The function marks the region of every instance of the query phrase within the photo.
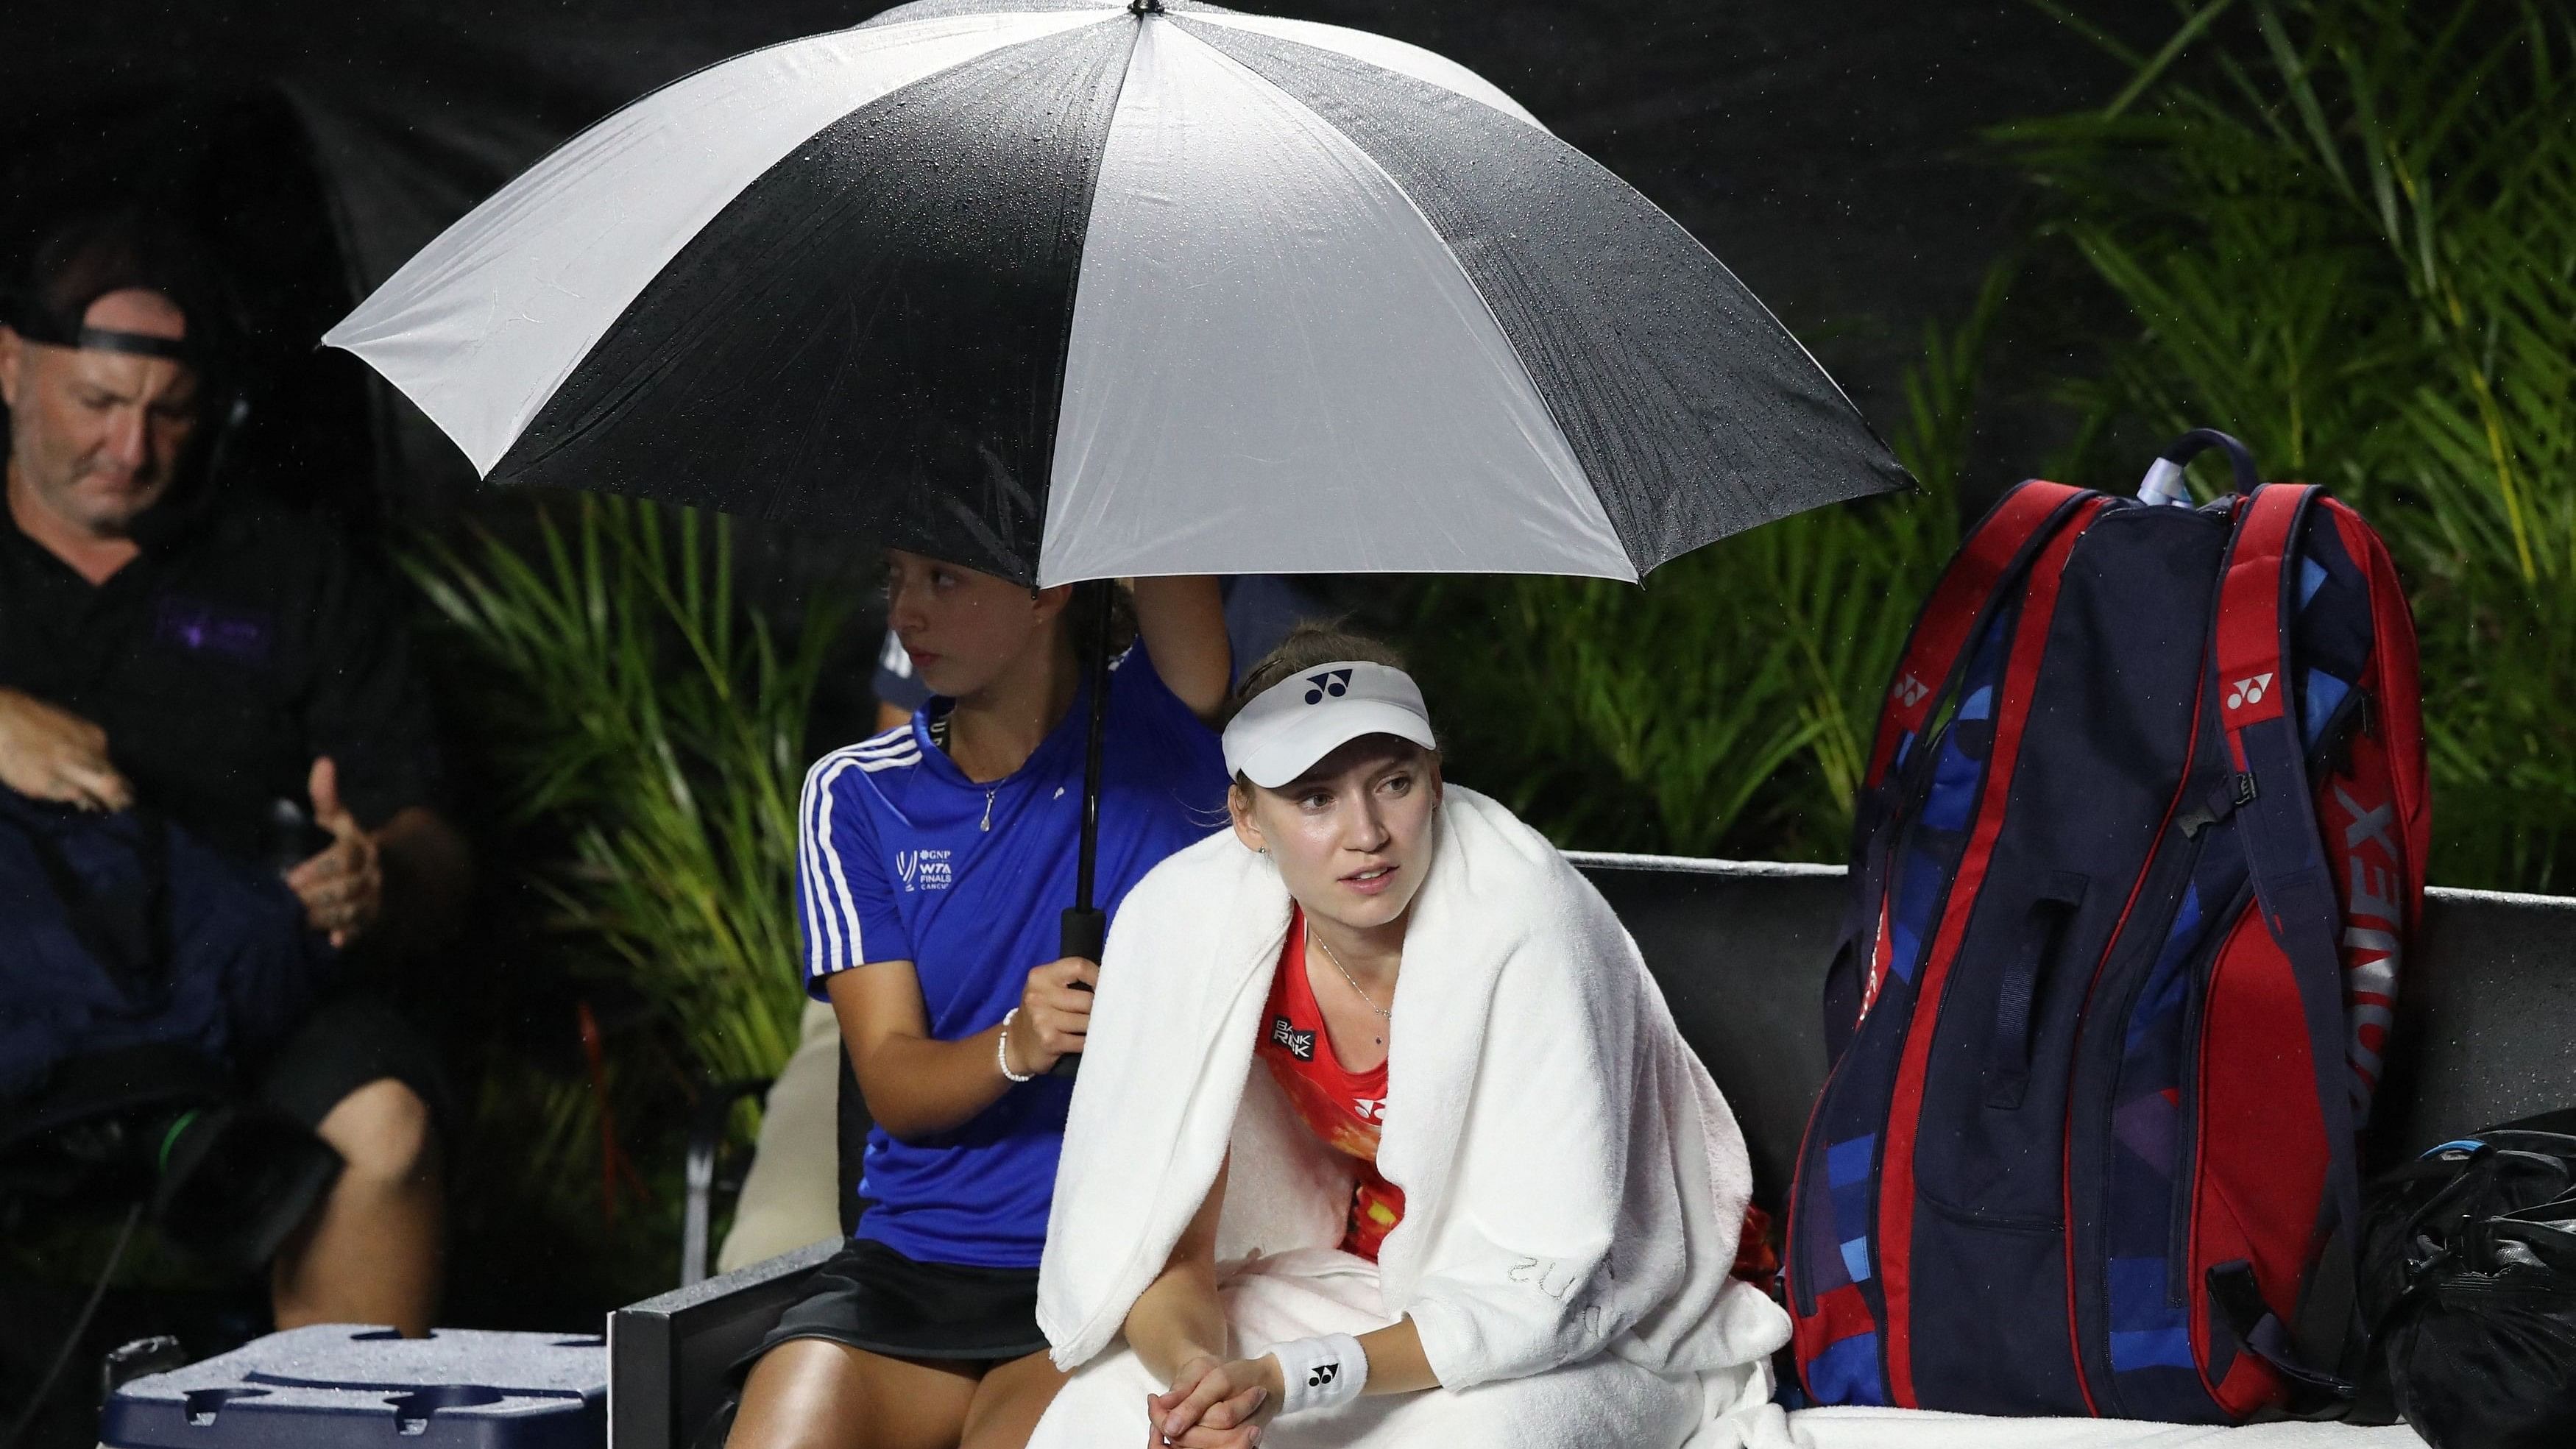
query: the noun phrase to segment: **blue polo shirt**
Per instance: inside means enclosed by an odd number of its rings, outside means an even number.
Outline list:
[[[822,999],[829,974],[878,961],[914,962],[931,1036],[952,1041],[988,1029],[1019,1003],[1027,972],[1058,957],[1060,915],[1074,897],[1088,699],[1083,694],[1016,773],[984,785],[970,781],[930,738],[929,723],[952,703],[933,698],[905,726],[826,755],[807,774],[800,808],[799,899],[807,991]],[[938,1137],[907,1143],[872,1129],[858,1189],[865,1207],[856,1232],[917,1260],[987,1267],[1034,1267],[1039,1262],[1072,1083],[1043,1076],[1012,1088],[976,1118]],[[1164,857],[1224,826],[1226,779],[1218,737],[1162,683],[1140,643],[1113,665],[1109,695],[1095,895],[1112,917],[1130,888]]]

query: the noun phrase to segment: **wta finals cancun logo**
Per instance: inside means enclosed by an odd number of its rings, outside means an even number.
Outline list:
[[[896,873],[906,891],[943,891],[949,889],[954,881],[950,850],[941,849],[921,849],[896,852],[895,860]]]

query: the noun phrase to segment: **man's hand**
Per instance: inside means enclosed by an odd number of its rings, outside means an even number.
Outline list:
[[[286,874],[285,881],[303,903],[311,928],[328,933],[333,947],[344,947],[375,923],[382,909],[384,881],[378,845],[340,801],[336,785],[336,766],[328,756],[316,759],[307,782],[317,824],[333,837],[333,843]]]
[[[1097,963],[1069,956],[1034,969],[1027,975],[1018,1016],[1013,1019],[1006,1046],[1016,1070],[1033,1074],[1048,1072],[1062,1056],[1082,1050],[1098,972]]]
[[[105,731],[86,719],[18,691],[0,689],[0,783],[30,798],[72,804],[90,810],[123,810],[134,804],[132,789],[109,761]]]
[[[1220,1363],[1214,1355],[1201,1353],[1191,1356],[1176,1373],[1169,1393],[1148,1396],[1149,1449],[1171,1444],[1189,1449],[1250,1449],[1261,1442],[1264,1422],[1273,1415],[1284,1393],[1276,1357]]]

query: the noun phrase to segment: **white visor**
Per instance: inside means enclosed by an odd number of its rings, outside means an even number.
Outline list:
[[[1413,679],[1401,670],[1365,661],[1341,661],[1300,672],[1255,696],[1229,724],[1221,737],[1226,769],[1268,789],[1287,785],[1341,745],[1369,734],[1391,734],[1431,750],[1438,748],[1421,694]]]

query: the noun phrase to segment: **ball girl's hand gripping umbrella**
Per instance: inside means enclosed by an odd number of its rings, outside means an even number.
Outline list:
[[[488,479],[604,490],[863,534],[1037,586],[1131,575],[1391,571],[1556,573],[1632,580],[1680,552],[1792,511],[1907,486],[1906,475],[1829,376],[1712,254],[1644,198],[1455,62],[1382,36],[1173,0],[919,0],[854,28],[753,51],[673,83],[592,126],[449,228],[328,334],[420,405]],[[1077,891],[1063,950],[1097,960],[1103,928],[1091,894],[1106,650],[1090,661],[1091,727]]]

